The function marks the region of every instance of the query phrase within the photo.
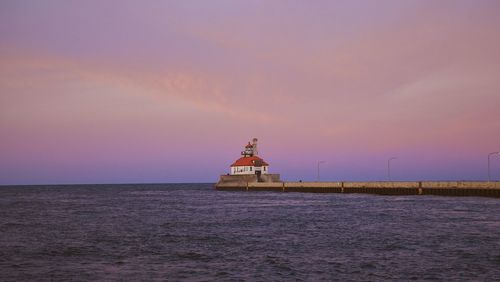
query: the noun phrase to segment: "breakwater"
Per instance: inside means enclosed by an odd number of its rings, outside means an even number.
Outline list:
[[[455,196],[477,196],[500,197],[500,181],[483,182],[475,181],[425,181],[391,182],[386,181],[376,182],[271,182],[265,183],[261,182],[233,181],[230,182],[220,181],[215,185],[216,190],[227,191],[265,191],[288,192],[334,193],[364,193],[384,195],[432,195]]]

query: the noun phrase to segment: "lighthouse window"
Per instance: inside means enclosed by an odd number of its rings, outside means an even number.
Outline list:
[[[266,167],[264,167],[264,171],[266,171]]]
[[[252,167],[250,167],[250,171],[252,171]]]

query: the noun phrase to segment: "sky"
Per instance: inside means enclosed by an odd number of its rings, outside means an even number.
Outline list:
[[[284,180],[316,180],[317,161],[326,161],[320,165],[321,180],[340,181],[386,180],[387,160],[392,157],[391,173],[394,180],[486,180],[488,153],[500,150],[500,1],[399,1],[256,1],[165,1],[89,0],[35,1],[1,0],[0,5],[0,185],[21,184],[215,182],[240,155],[243,146],[254,137],[259,138],[259,153]],[[500,155],[491,156],[491,177],[500,181]]]

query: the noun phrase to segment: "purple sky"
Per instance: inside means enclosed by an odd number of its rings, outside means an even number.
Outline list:
[[[272,172],[280,173],[285,180],[313,180],[316,176],[316,162],[323,159],[322,178],[326,180],[385,180],[388,157],[397,156],[392,173],[395,180],[481,180],[487,177],[487,154],[500,149],[500,2],[494,1],[15,1],[2,0],[0,6],[0,184],[167,182],[214,182],[238,156],[243,145],[254,137],[259,138],[261,156],[269,163]],[[500,155],[491,158],[492,177],[500,181]]]

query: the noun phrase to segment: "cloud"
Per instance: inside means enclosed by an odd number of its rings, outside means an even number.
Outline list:
[[[267,140],[270,155],[290,160],[290,151],[297,152],[295,159],[312,158],[326,154],[383,154],[393,151],[454,151],[471,152],[496,146],[500,141],[499,112],[496,108],[500,101],[500,40],[497,34],[499,4],[494,2],[441,1],[437,3],[380,1],[373,3],[351,1],[271,3],[267,2],[225,3],[154,2],[138,5],[132,2],[117,6],[92,2],[80,5],[63,4],[64,14],[54,8],[58,2],[38,3],[38,9],[31,9],[24,3],[5,5],[11,13],[2,12],[0,56],[0,129],[10,137],[2,141],[6,152],[12,146],[41,152],[43,148],[59,151],[61,160],[71,154],[73,148],[88,144],[102,152],[107,150],[118,156],[128,148],[147,153],[150,158],[166,144],[169,157],[181,161],[203,154],[202,146],[211,146],[211,157],[232,157],[224,148],[239,150],[238,143],[254,136]],[[42,141],[51,146],[30,148],[29,138]],[[141,154],[128,151],[131,159],[142,159]],[[180,148],[188,149],[190,154],[182,156]],[[79,158],[87,158],[83,149]],[[21,149],[12,158],[21,156]]]

